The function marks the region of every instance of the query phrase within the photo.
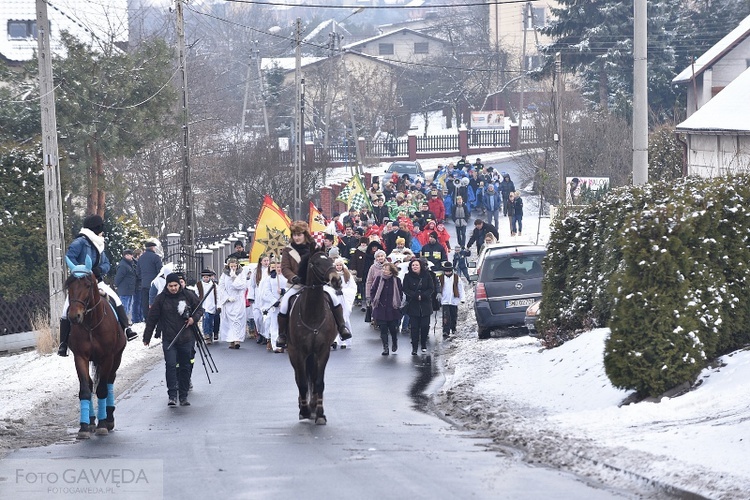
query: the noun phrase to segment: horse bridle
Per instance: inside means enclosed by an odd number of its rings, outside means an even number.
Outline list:
[[[94,290],[89,293],[86,301],[85,302],[78,299],[74,299],[69,297],[69,305],[74,303],[78,303],[82,305],[84,309],[84,316],[95,310],[96,307],[100,304],[102,299],[97,286],[95,282],[93,285]],[[105,313],[96,325],[90,327],[83,325],[90,333],[97,327],[101,324],[103,320],[106,315],[106,310]],[[97,296],[98,300],[89,308],[89,303],[91,299],[92,294]],[[90,279],[87,275],[82,277],[78,277],[77,279]]]

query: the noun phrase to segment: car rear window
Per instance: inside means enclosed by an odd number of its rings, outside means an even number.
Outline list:
[[[491,281],[512,280],[541,278],[543,275],[542,266],[543,254],[527,254],[525,255],[513,254],[512,255],[488,256],[482,268],[482,272],[481,281]]]
[[[408,174],[417,173],[417,169],[415,165],[407,164],[397,164],[391,166],[389,170],[391,172],[410,173]]]

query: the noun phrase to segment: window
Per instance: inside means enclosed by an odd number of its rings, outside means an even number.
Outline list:
[[[394,45],[391,43],[380,43],[379,46],[379,55],[393,55],[394,53]]]
[[[429,54],[429,43],[427,42],[415,42],[414,45],[414,53],[417,54]]]
[[[533,7],[531,10],[532,12],[530,17],[528,10],[525,6],[523,9],[524,21],[524,29],[532,30],[545,25],[546,23],[545,14],[546,16],[546,11],[544,7]]]
[[[30,38],[36,39],[37,35],[36,22],[35,20],[9,20],[7,25],[8,37],[9,40],[22,40]]]

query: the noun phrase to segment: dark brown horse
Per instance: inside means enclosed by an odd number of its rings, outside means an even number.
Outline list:
[[[79,381],[80,427],[77,439],[88,439],[94,428],[97,435],[107,435],[110,430],[114,429],[114,383],[126,342],[125,335],[108,300],[100,294],[96,278],[91,270],[91,262],[87,258],[87,264],[75,266],[68,262],[72,272],[65,284],[68,294],[69,306],[67,316],[71,323],[69,346],[74,355],[74,361]],[[98,412],[94,415],[93,400],[94,382],[92,374],[96,382],[96,394],[98,398]]]
[[[332,312],[330,299],[322,287],[327,282],[337,289],[341,289],[341,281],[331,260],[322,252],[315,252],[309,258],[306,275],[306,285],[298,294],[291,298],[288,323],[289,333],[288,350],[289,358],[295,372],[295,378],[299,393],[299,419],[314,419],[316,424],[325,425],[327,421],[324,413],[323,400],[325,370],[330,354],[330,348],[338,333],[336,322]]]

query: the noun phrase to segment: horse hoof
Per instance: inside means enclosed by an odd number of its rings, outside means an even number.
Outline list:
[[[320,416],[315,419],[315,424],[318,425],[325,425],[327,424],[327,420],[325,416]]]
[[[106,420],[105,422],[106,428],[108,431],[112,431],[114,429],[115,425],[114,420]]]
[[[99,436],[104,436],[108,435],[109,431],[108,431],[107,427],[98,427],[95,432],[96,435]]]
[[[76,439],[81,440],[90,439],[90,432],[86,431],[79,431],[76,437]]]

